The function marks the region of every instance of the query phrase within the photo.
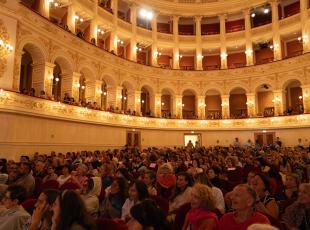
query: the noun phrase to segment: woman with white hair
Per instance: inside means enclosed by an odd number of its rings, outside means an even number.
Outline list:
[[[289,230],[298,230],[296,229],[310,230],[310,183],[304,183],[299,186],[299,193],[297,201],[293,203],[293,204],[286,208],[285,214],[283,216],[283,220]]]

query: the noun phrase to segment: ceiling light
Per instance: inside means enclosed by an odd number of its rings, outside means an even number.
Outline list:
[[[251,14],[252,19],[253,18],[257,15],[253,12],[252,14]]]

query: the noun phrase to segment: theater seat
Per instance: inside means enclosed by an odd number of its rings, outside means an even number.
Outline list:
[[[61,191],[66,190],[73,190],[80,189],[80,187],[76,184],[72,182],[66,182],[68,183],[64,183],[60,188]]]
[[[47,189],[59,189],[59,182],[56,180],[49,180],[45,182],[41,185],[41,191],[43,191]]]
[[[22,203],[23,208],[30,214],[32,215],[33,212],[35,208],[35,204],[37,200],[37,199],[30,198],[26,200]]]
[[[173,229],[176,230],[182,229],[186,216],[186,215],[191,208],[191,204],[189,203],[185,203],[187,204],[182,205],[177,211],[176,213],[174,225]]]
[[[128,228],[125,222],[120,219],[116,219],[102,218],[98,218],[97,220],[96,218],[97,230],[104,230],[108,229],[115,230],[127,230]]]

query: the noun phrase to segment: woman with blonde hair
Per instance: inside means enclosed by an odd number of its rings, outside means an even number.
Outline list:
[[[185,221],[182,229],[185,230],[189,229],[194,230],[217,230],[219,226],[218,223],[218,219],[217,215],[212,211],[216,209],[216,202],[213,193],[212,189],[206,185],[197,183],[193,186],[191,196],[191,210],[187,213]]]

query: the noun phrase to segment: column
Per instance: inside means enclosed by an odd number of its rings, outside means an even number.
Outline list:
[[[179,39],[178,28],[179,16],[173,16],[173,36],[174,40],[173,55],[173,69],[179,69]]]
[[[95,45],[97,44],[98,40],[98,33],[97,29],[98,29],[97,19],[95,18],[96,19],[92,19],[90,23],[90,43],[92,39],[95,39]]]
[[[96,102],[98,107],[102,106],[101,105],[102,95],[103,92],[102,91],[102,82],[103,84],[102,80],[96,80],[95,85],[95,102]]]
[[[303,101],[304,113],[310,113],[310,84],[306,85],[302,85],[301,87],[302,89]]]
[[[141,91],[139,90],[130,90],[128,93],[128,109],[132,110],[131,111],[131,112],[135,111],[138,116],[141,112]]]
[[[202,44],[201,27],[201,21],[202,17],[200,16],[196,16],[195,18],[196,40],[196,70],[201,70],[203,69],[202,62],[203,57],[202,54]]]
[[[251,10],[247,9],[243,11],[244,15],[245,25],[245,29],[246,47],[245,53],[246,55],[246,65],[249,66],[254,64],[254,61],[253,54],[254,56],[251,35],[251,26],[250,11]]]
[[[136,62],[137,60],[137,37],[137,22],[136,24],[137,18],[137,5],[134,3],[133,2],[130,6],[131,19],[132,29],[132,35],[130,39],[130,54],[129,59]]]
[[[272,100],[274,104],[274,115],[277,116],[282,115],[286,107],[286,91],[284,90],[275,90],[273,91],[274,99]]]
[[[205,96],[198,96],[197,99],[198,112],[197,114],[199,119],[205,119]]]
[[[74,71],[71,79],[71,83],[70,81],[71,85],[69,86],[70,88],[70,93],[71,97],[73,97],[75,101],[79,101],[79,83],[81,75],[81,73],[75,72]]]
[[[155,95],[155,104],[154,113],[155,117],[161,117],[161,96],[163,96],[159,93],[158,93],[156,94]]]
[[[308,0],[300,0],[300,10],[301,20],[301,24],[303,47],[303,53],[310,52],[310,44],[309,40],[310,36],[310,22],[308,19]]]
[[[220,16],[220,39],[221,45],[220,49],[221,55],[220,53],[221,59],[221,69],[227,69],[227,56],[226,39],[226,24],[225,26],[227,15],[225,14],[221,15]]]
[[[51,96],[52,94],[53,71],[55,64],[47,62],[43,63],[36,63],[32,64],[32,86],[35,90],[36,95],[39,95],[41,90],[45,91],[46,95]]]
[[[96,83],[97,82],[88,80],[84,83],[86,84],[85,93],[85,97],[87,102],[94,102],[96,99]]]
[[[152,28],[152,41],[153,39],[152,47],[152,51],[151,66],[158,66],[158,60],[157,62],[158,54],[158,49],[157,32],[157,16],[158,15],[154,14],[151,24]]]
[[[121,109],[122,93],[122,87],[120,86],[107,86],[107,107],[109,108],[111,105],[115,110],[117,106],[120,110]]]
[[[278,5],[278,0],[271,0],[272,16],[272,23],[273,41],[274,59],[275,60],[281,60],[282,58],[281,41],[279,29],[279,24]]]
[[[113,51],[116,55],[117,53],[117,37],[116,33],[118,21],[118,0],[112,0],[111,7],[113,14],[113,26],[110,33],[109,50],[111,52]]]
[[[39,7],[40,14],[45,17],[49,19],[50,13],[50,4],[54,4],[49,2],[51,1],[47,0],[40,0]]]
[[[222,102],[221,107],[222,105],[222,116],[225,120],[226,119],[230,117],[230,110],[229,99],[230,95],[222,95],[221,98]]]
[[[176,117],[176,118],[180,118],[178,119],[182,118],[182,95],[177,95],[176,94],[175,99],[173,106],[174,107],[173,110]]]
[[[68,8],[67,21],[67,25],[70,31],[75,34],[76,23],[75,16],[76,12],[75,8],[73,4],[69,5]]]
[[[248,117],[254,117],[256,114],[256,97],[255,93],[248,93],[246,94],[247,100],[246,105],[247,103],[247,109]]]

